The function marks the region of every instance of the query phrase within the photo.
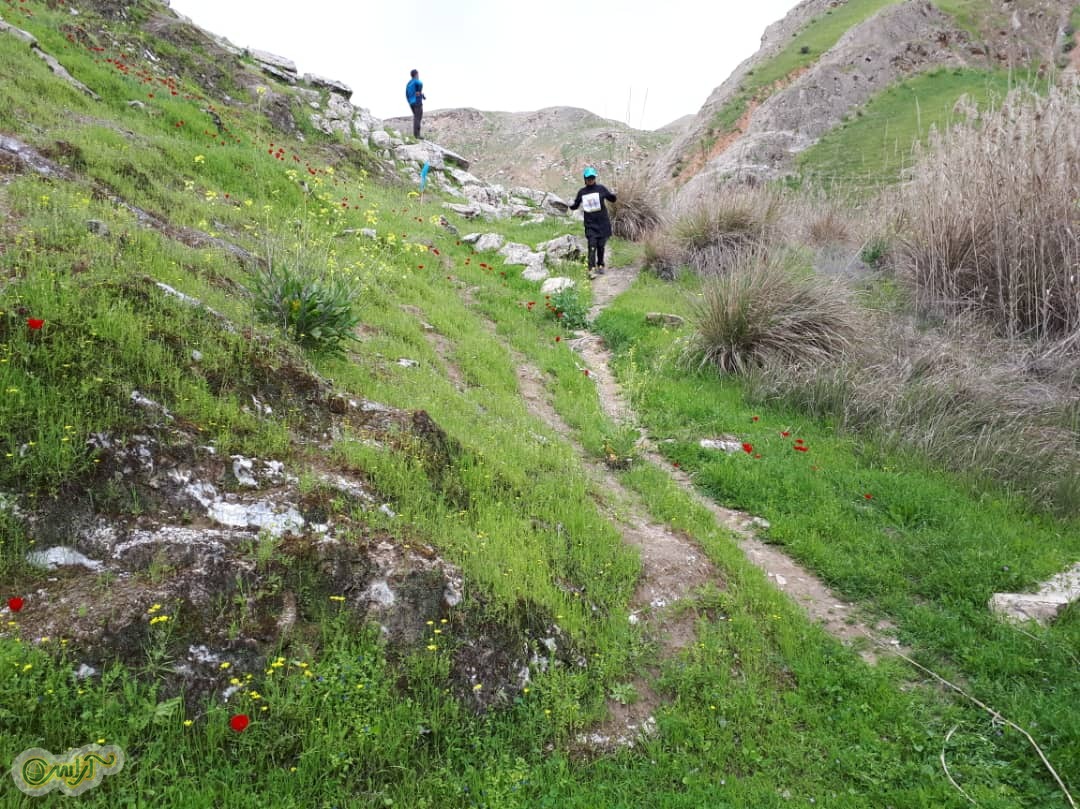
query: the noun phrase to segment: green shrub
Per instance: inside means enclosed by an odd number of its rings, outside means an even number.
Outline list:
[[[546,302],[546,308],[550,317],[554,318],[569,331],[585,329],[589,326],[587,307],[576,287],[572,286],[551,295]]]
[[[353,303],[358,294],[352,285],[338,276],[323,277],[309,269],[293,267],[283,262],[270,262],[253,273],[251,285],[257,313],[264,321],[280,326],[289,336],[303,347],[317,352],[342,353],[347,341],[356,339],[354,331],[360,320],[354,312]]]
[[[685,359],[700,366],[713,366],[725,373],[744,373],[769,361],[798,365],[821,362],[844,352],[854,343],[858,335],[858,315],[845,288],[838,283],[817,277],[801,268],[791,253],[765,255],[756,250],[740,254],[727,273],[710,278],[705,283],[695,311],[696,331],[687,347]]]
[[[871,238],[863,247],[860,252],[860,258],[863,263],[873,268],[878,268],[884,263],[889,251],[889,245],[888,241],[882,238]]]

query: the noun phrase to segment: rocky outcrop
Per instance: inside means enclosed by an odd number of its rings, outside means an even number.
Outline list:
[[[654,181],[671,183],[673,176],[689,179],[681,193],[693,197],[732,177],[774,178],[785,174],[796,156],[841,122],[845,116],[897,81],[933,66],[966,65],[971,54],[963,48],[968,38],[951,17],[940,12],[924,0],[911,0],[886,8],[846,32],[831,49],[803,71],[797,71],[780,83],[762,103],[750,102],[746,114],[730,137],[710,138],[716,114],[736,98],[756,67],[772,58],[790,43],[791,37],[814,16],[827,11],[833,0],[808,0],[795,8],[783,21],[767,29],[760,52],[742,64],[710,97],[691,126],[654,167]],[[715,140],[707,162],[686,176],[688,156]]]
[[[54,74],[76,89],[96,100],[100,100],[98,95],[88,87],[76,79],[50,54],[41,48],[37,40],[32,34],[11,25],[0,18],[0,34],[7,34],[26,42],[32,53],[42,59]]]
[[[602,118],[584,109],[567,107],[553,107],[529,112],[481,111],[469,108],[429,111],[425,113],[423,129],[425,135],[468,157],[479,175],[510,187],[546,188],[565,194],[578,187],[582,167],[591,164],[600,169],[603,176],[612,177],[644,164],[663,149],[672,137],[670,132],[654,132],[635,129],[621,122]],[[386,125],[411,132],[411,118],[390,118]]]

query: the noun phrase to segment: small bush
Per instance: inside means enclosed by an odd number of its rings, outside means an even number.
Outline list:
[[[555,319],[567,329],[572,331],[586,329],[589,325],[587,308],[576,287],[570,286],[550,296],[545,305],[549,315]]]
[[[889,244],[886,239],[879,237],[873,237],[866,242],[860,251],[860,258],[863,263],[872,268],[877,269],[883,265],[889,253]]]
[[[263,320],[279,326],[294,340],[305,348],[319,352],[342,353],[347,341],[356,339],[354,331],[360,320],[353,312],[353,303],[357,294],[351,284],[337,277],[321,277],[310,270],[294,268],[283,262],[270,262],[254,272],[250,285],[254,296],[256,311]]]
[[[724,271],[736,256],[750,249],[759,250],[774,238],[782,211],[782,198],[772,190],[749,188],[742,186],[725,186],[710,198],[693,201],[692,208],[677,217],[671,229],[671,235],[682,256],[682,261],[698,273],[705,275]]]
[[[792,254],[765,255],[753,251],[741,254],[728,273],[707,279],[695,313],[696,329],[684,358],[701,366],[709,365],[728,373],[745,373],[765,363],[778,361],[789,364],[819,363],[846,351],[858,336],[858,315],[845,288],[838,283],[817,277],[799,267]]]
[[[613,235],[633,241],[640,241],[661,225],[662,219],[658,201],[646,182],[645,178],[639,175],[631,175],[620,183],[616,196],[618,201],[613,204],[612,219]]]

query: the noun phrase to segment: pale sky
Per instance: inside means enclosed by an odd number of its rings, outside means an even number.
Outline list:
[[[797,0],[612,0],[604,3],[593,0],[361,0],[309,0],[287,3],[275,0],[172,0],[171,7],[208,31],[225,37],[237,46],[269,51],[293,60],[300,71],[343,81],[353,89],[352,103],[383,119],[411,114],[403,93],[412,68],[418,69],[425,86],[425,112],[462,106],[488,111],[530,111],[552,106],[582,107],[604,117],[651,130],[698,111],[710,93],[739,63],[757,51],[763,30],[797,4]]]

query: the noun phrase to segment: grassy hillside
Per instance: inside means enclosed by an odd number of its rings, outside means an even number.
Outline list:
[[[1000,103],[1017,78],[1006,73],[963,69],[952,70],[940,68],[899,83],[875,97],[846,121],[799,155],[797,163],[799,174],[803,181],[828,184],[845,184],[860,188],[867,192],[900,179],[903,169],[912,166],[914,145],[924,141],[929,130],[964,123],[963,111],[957,109],[957,102],[964,96],[980,110]]]
[[[379,184],[385,172],[362,143],[322,137],[301,116],[290,133],[277,128],[295,93],[250,66],[158,40],[165,9],[155,4],[88,3],[76,19],[64,3],[27,0],[11,18],[102,99],[97,102],[60,80],[17,38],[0,33],[0,132],[35,148],[52,166],[47,177],[14,158],[0,163],[0,600],[26,599],[0,621],[0,760],[5,770],[23,749],[119,744],[128,756],[125,768],[79,798],[85,807],[258,807],[962,807],[969,803],[942,774],[938,756],[947,745],[951,772],[983,806],[1062,806],[1062,795],[1022,737],[895,657],[872,666],[813,622],[745,557],[729,531],[667,474],[636,452],[634,429],[605,415],[594,378],[533,285],[493,254],[477,254],[443,223],[475,229],[401,183]],[[920,462],[781,409],[748,405],[742,389],[670,363],[680,331],[643,325],[647,309],[686,313],[695,285],[667,286],[643,277],[599,319],[623,382],[649,431],[710,497],[769,518],[768,541],[786,547],[853,602],[853,614],[888,620],[912,655],[1031,730],[1075,792],[1080,753],[1075,666],[1080,643],[1080,613],[1073,607],[1051,628],[1013,629],[984,610],[990,592],[1029,587],[1080,555],[1076,522],[1051,520],[994,488],[980,489]],[[410,644],[392,644],[337,592],[312,585],[323,568],[263,533],[251,530],[245,564],[280,571],[277,591],[294,585],[299,616],[313,627],[217,670],[208,694],[175,688],[194,631],[180,599],[157,605],[149,595],[171,572],[154,563],[127,578],[30,567],[25,552],[72,537],[83,517],[133,524],[159,516],[117,469],[102,470],[103,444],[145,434],[158,438],[163,456],[242,455],[282,462],[344,544],[423,548],[461,569],[465,597]],[[633,520],[663,524],[696,545],[717,576],[676,608],[692,618],[692,639],[671,655],[646,621],[631,621],[643,559],[622,537]],[[45,611],[109,625],[103,604],[129,583],[145,588],[143,632],[125,660],[111,647],[87,649],[73,636],[35,632]],[[333,419],[321,391],[425,413],[445,436],[441,465],[406,435],[396,442]],[[613,713],[642,699],[641,682],[657,691],[656,732],[630,748],[594,748],[581,739]],[[536,657],[515,689],[461,673],[477,648],[495,658],[549,638],[558,651]],[[294,319],[307,294],[320,303],[346,301],[352,317],[341,344]],[[306,282],[274,320],[259,315],[269,266]],[[371,487],[388,509],[364,508],[319,486],[324,473],[351,474]],[[730,431],[758,446],[761,455],[707,456],[695,439]],[[481,226],[532,245],[578,226],[499,223]],[[565,429],[552,429],[523,394],[520,369],[529,368]],[[239,571],[228,594],[244,637],[243,609],[254,600]],[[633,458],[610,473],[628,494],[615,493],[597,473],[615,453]],[[39,806],[3,778],[2,806]],[[578,283],[583,306],[593,291],[580,264],[558,268]],[[794,454],[779,433],[794,431],[810,443],[810,454]],[[613,266],[639,260],[636,247],[616,242]],[[100,673],[74,676],[91,653]],[[229,727],[237,713],[251,720],[242,732]],[[74,604],[49,597],[78,591]]]

